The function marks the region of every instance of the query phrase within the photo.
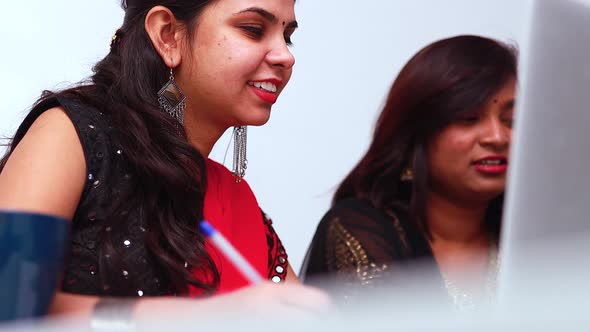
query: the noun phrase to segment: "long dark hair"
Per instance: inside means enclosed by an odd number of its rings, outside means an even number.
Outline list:
[[[168,79],[168,68],[156,51],[144,28],[144,21],[149,10],[157,5],[163,5],[173,12],[176,18],[185,24],[189,39],[201,12],[212,0],[123,0],[121,5],[125,12],[124,24],[118,30],[109,54],[95,65],[89,81],[67,90],[55,93],[46,92],[37,102],[37,106],[56,96],[75,97],[87,104],[95,107],[112,119],[111,124],[117,134],[112,139],[114,144],[123,150],[134,175],[118,200],[114,202],[109,214],[105,219],[105,227],[120,228],[128,224],[126,212],[130,206],[139,208],[140,222],[147,227],[146,247],[156,260],[159,269],[169,281],[171,293],[185,294],[190,284],[209,293],[219,285],[219,274],[212,259],[205,249],[204,238],[196,229],[196,222],[203,219],[203,205],[206,186],[205,161],[202,155],[188,143],[186,134],[176,121],[159,109],[156,94]],[[107,279],[113,277],[103,271],[122,271],[122,261],[100,259],[99,266],[104,284],[113,285],[109,292],[114,295],[136,295],[136,289],[119,281],[111,283]],[[101,242],[101,253],[114,253],[114,244],[109,232],[102,231]],[[206,272],[206,280],[197,280],[185,266],[185,261],[194,268]],[[19,141],[14,140],[10,145],[10,150],[0,164],[0,171]]]
[[[370,147],[365,155],[338,188],[334,197],[334,203],[349,196],[367,200],[375,207],[389,214],[399,209],[405,209],[411,218],[427,235],[431,236],[426,223],[426,195],[428,191],[428,172],[425,147],[433,135],[461,117],[477,109],[496,92],[509,78],[517,78],[517,53],[516,48],[485,37],[462,35],[438,41],[427,46],[413,56],[400,72],[390,91],[385,105],[379,117]],[[494,200],[488,208],[487,223],[494,234],[498,236],[503,202],[502,196]],[[411,184],[400,180],[403,170],[409,167],[414,172]]]

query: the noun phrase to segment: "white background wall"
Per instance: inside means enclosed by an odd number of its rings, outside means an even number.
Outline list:
[[[478,34],[515,42],[522,42],[527,8],[532,0],[410,0],[297,0],[296,10],[300,28],[293,38],[295,45],[293,49],[297,62],[293,78],[274,108],[271,120],[265,127],[249,129],[249,168],[246,178],[257,195],[261,205],[271,217],[290,255],[292,265],[298,269],[319,220],[328,208],[334,189],[363,154],[369,142],[373,126],[392,81],[405,62],[418,50],[434,40],[457,34]],[[63,88],[88,76],[92,65],[107,53],[111,36],[122,22],[123,13],[117,0],[35,0],[31,1],[13,1],[4,5],[0,29],[2,36],[0,95],[0,136],[11,136],[30,106],[43,89]],[[222,162],[229,139],[226,134],[212,152],[212,158]],[[231,168],[231,151],[224,164]]]

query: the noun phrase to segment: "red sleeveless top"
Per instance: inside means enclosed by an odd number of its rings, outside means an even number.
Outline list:
[[[204,203],[204,216],[207,221],[226,237],[229,242],[244,256],[261,275],[275,282],[280,282],[285,279],[287,271],[287,255],[277,235],[272,228],[272,222],[264,215],[259,206],[254,194],[245,180],[237,183],[232,173],[224,166],[214,161],[207,159],[207,188]],[[249,285],[249,283],[224,255],[208,243],[207,249],[215,263],[220,275],[220,281],[217,294],[230,292]],[[201,290],[190,286],[189,292],[192,297],[201,294]]]

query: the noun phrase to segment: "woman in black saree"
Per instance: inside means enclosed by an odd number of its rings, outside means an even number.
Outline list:
[[[421,260],[433,263],[443,296],[447,294],[457,309],[468,309],[493,297],[497,267],[497,250],[511,134],[517,71],[517,57],[515,48],[491,39],[464,35],[437,41],[418,52],[403,68],[393,85],[379,119],[368,151],[337,189],[332,206],[320,222],[310,247],[301,275],[307,283],[326,286],[317,281],[328,275],[339,275],[345,282],[343,289],[362,291],[369,287],[385,283],[393,276],[402,272],[407,263]]]

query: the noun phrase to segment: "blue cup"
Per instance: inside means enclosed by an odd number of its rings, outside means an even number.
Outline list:
[[[64,219],[52,216],[18,212],[0,211],[0,321],[8,321],[41,317],[47,314],[52,299],[64,264],[64,252],[69,243],[70,222]]]

